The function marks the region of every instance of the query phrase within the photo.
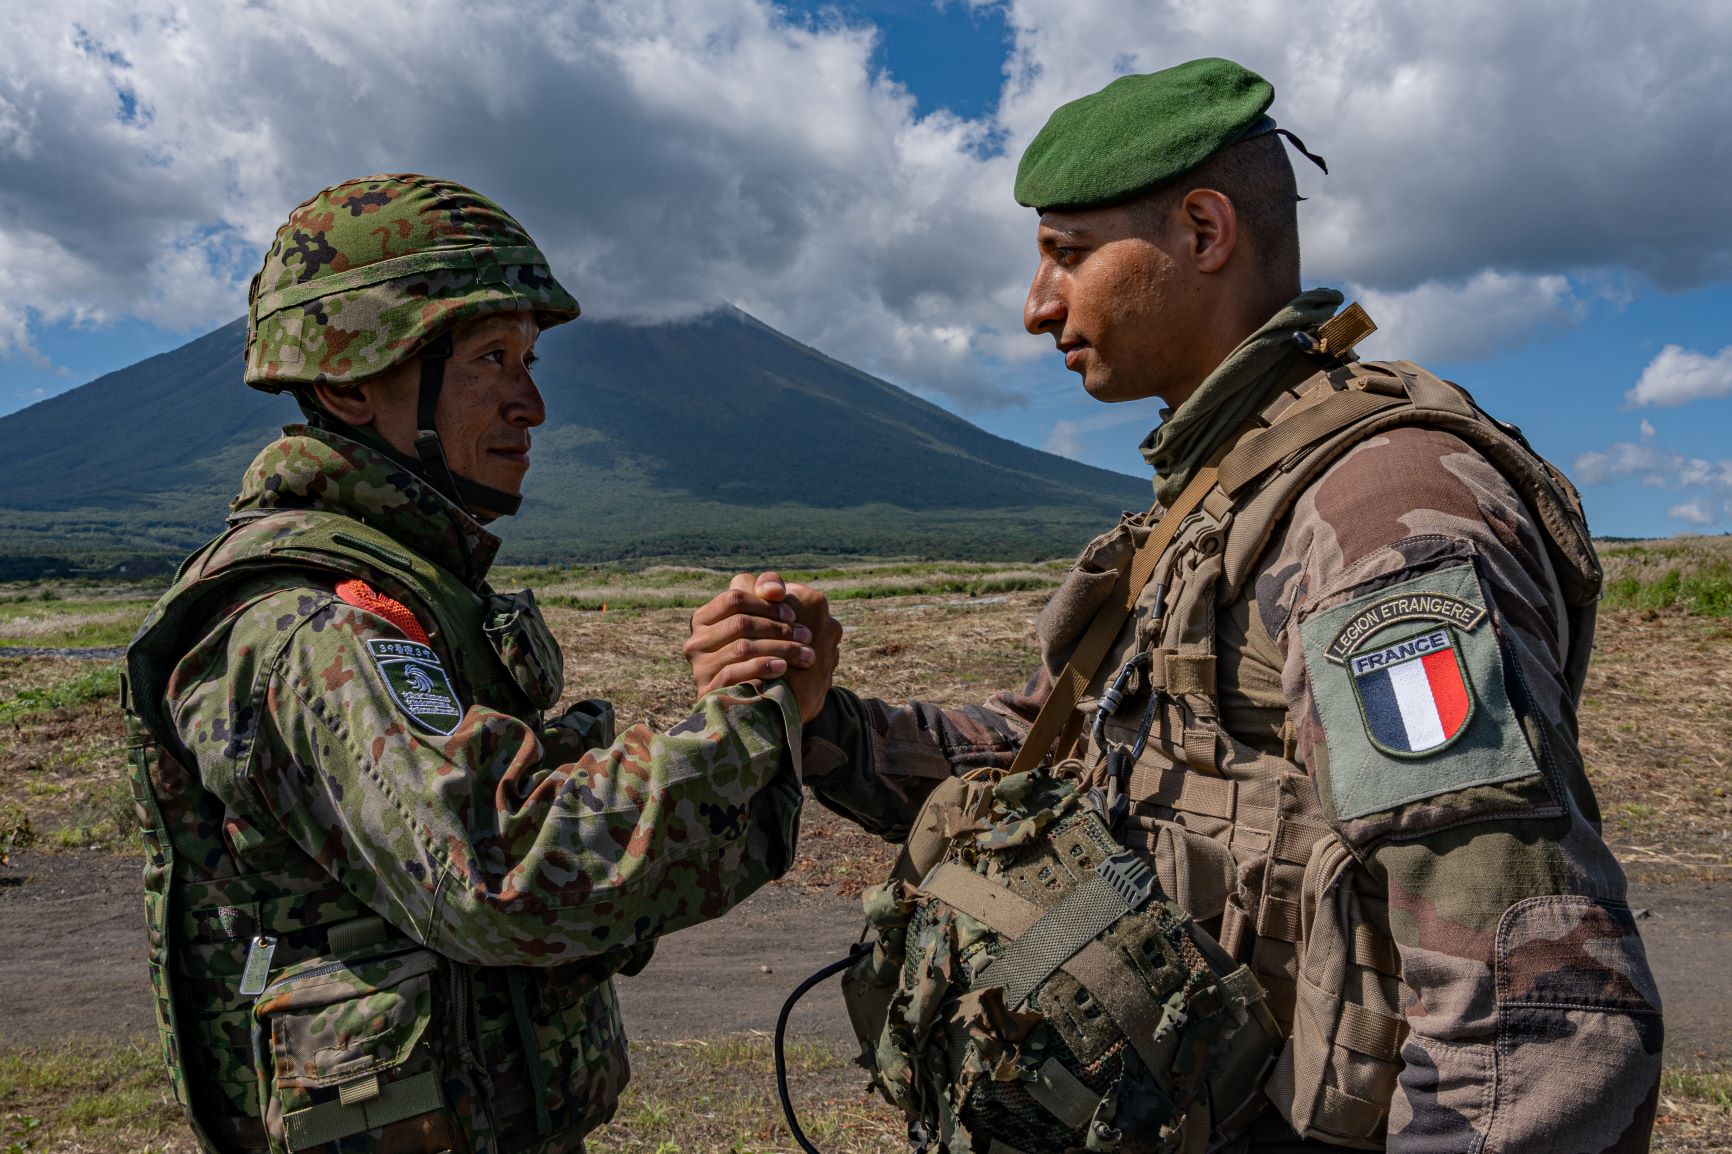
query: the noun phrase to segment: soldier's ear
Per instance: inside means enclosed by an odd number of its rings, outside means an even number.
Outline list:
[[[315,382],[310,386],[320,407],[334,418],[353,427],[363,427],[372,423],[375,417],[375,408],[369,387],[371,380],[355,383],[336,384],[328,382]]]
[[[1182,201],[1177,216],[1183,231],[1189,258],[1199,272],[1210,273],[1219,272],[1226,264],[1240,240],[1236,210],[1229,197],[1214,189],[1198,188],[1188,193]]]

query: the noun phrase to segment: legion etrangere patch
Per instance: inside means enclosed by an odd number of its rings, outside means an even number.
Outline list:
[[[1461,564],[1395,583],[1305,619],[1300,628],[1307,666],[1328,749],[1328,794],[1339,819],[1351,819],[1471,786],[1512,780],[1537,772],[1537,766],[1509,702],[1499,642],[1489,619],[1473,565]]]
[[[427,646],[406,640],[370,639],[367,644],[373,660],[393,698],[404,713],[425,729],[441,735],[448,735],[454,732],[464,713],[447,674],[435,653]]]

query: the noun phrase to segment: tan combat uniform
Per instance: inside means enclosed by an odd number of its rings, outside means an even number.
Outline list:
[[[1570,490],[1510,430],[1480,413],[1462,391],[1407,363],[1369,364],[1298,355],[1178,532],[1086,690],[1063,740],[1120,806],[1119,837],[1151,858],[1165,889],[1257,973],[1288,1042],[1266,1085],[1273,1106],[1242,1143],[1259,1150],[1329,1145],[1409,1151],[1646,1149],[1658,1092],[1660,1003],[1577,749],[1575,710],[1589,651],[1599,574]],[[953,711],[919,703],[895,706],[836,690],[806,738],[806,780],[825,804],[889,838],[901,838],[935,781],[980,765],[1008,765],[1086,627],[1122,586],[1119,578],[1160,514],[1128,516],[1085,549],[1038,623],[1044,662],[1024,690]]]

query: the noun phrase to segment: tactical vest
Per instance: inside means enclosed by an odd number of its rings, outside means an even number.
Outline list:
[[[380,531],[334,512],[265,513],[235,525],[188,559],[130,648],[122,695],[128,718],[132,790],[143,832],[150,966],[164,1056],[175,1092],[205,1150],[553,1151],[579,1149],[582,1135],[608,1118],[627,1075],[623,1035],[609,975],[647,960],[647,949],[609,953],[588,962],[548,968],[467,966],[423,948],[366,907],[281,832],[267,813],[232,813],[206,788],[162,707],[174,664],[213,626],[217,609],[245,610],[248,582],[300,569],[318,583],[356,577],[413,608],[463,700],[532,720],[559,700],[562,659],[530,595],[479,592]],[[611,714],[596,710],[598,723],[583,745],[611,744]],[[282,587],[262,580],[260,598]]]
[[[1296,756],[1289,721],[1277,751],[1252,747],[1224,728],[1216,682],[1216,637],[1221,616],[1238,600],[1276,529],[1305,490],[1350,449],[1386,429],[1415,425],[1455,435],[1483,455],[1511,482],[1548,540],[1551,560],[1569,611],[1566,673],[1572,697],[1580,699],[1601,577],[1576,494],[1565,477],[1533,452],[1517,430],[1482,413],[1465,391],[1408,362],[1351,362],[1316,373],[1279,397],[1219,461],[1214,480],[1162,550],[1132,614],[1082,695],[1058,746],[1100,771],[1110,746],[1136,750],[1105,783],[1119,798],[1118,837],[1153,860],[1163,890],[1253,971],[1287,1040],[1265,1091],[1299,1134],[1346,1146],[1381,1148],[1406,1030],[1400,964],[1388,925],[1387,904],[1330,824],[1316,789]],[[1151,533],[1154,518],[1131,518],[1095,551],[1125,557]],[[1097,604],[1117,574],[1095,574]],[[1071,605],[1068,618],[1087,624],[1092,611]],[[1049,647],[1063,655],[1062,639],[1048,638]]]

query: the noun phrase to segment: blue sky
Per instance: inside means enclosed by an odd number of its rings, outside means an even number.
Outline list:
[[[1155,403],[1107,407],[1088,400],[1046,342],[1020,333],[1020,295],[1032,262],[1033,215],[1009,202],[1015,156],[1053,107],[1126,72],[1216,53],[1247,61],[1277,84],[1276,116],[1333,161],[1330,177],[1301,171],[1308,282],[1342,286],[1381,322],[1370,355],[1409,356],[1462,383],[1579,480],[1597,533],[1637,536],[1732,529],[1732,232],[1724,212],[1732,155],[1715,144],[1732,109],[1728,11],[1709,0],[1664,2],[1664,20],[1588,6],[1560,24],[1525,6],[1388,4],[1352,21],[1260,0],[1197,7],[1172,0],[853,0],[773,6],[758,0],[667,0],[635,7],[576,3],[546,14],[382,3],[358,32],[335,0],[309,0],[298,26],[170,0],[77,0],[28,12],[0,54],[0,262],[15,290],[0,306],[0,415],[180,343],[242,312],[245,280],[286,209],[321,185],[368,170],[415,169],[465,178],[513,208],[548,249],[591,315],[658,321],[729,299],[797,338],[912,389],[1006,437],[1140,476],[1137,442],[1158,419]],[[1370,57],[1404,62],[1382,72],[1352,65]]]

